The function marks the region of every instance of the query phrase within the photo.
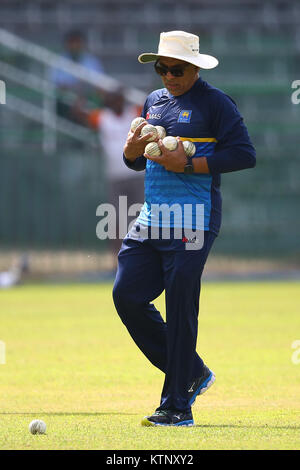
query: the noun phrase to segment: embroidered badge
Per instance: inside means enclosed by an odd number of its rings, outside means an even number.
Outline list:
[[[182,110],[179,115],[178,120],[177,122],[186,123],[190,123],[191,120],[192,110]]]

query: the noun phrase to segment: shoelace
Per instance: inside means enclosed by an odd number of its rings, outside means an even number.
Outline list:
[[[155,415],[160,416],[168,416],[168,411],[166,410],[159,410],[155,412]]]

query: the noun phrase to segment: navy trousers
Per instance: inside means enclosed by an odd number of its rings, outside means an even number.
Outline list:
[[[185,244],[181,239],[157,240],[146,239],[142,241],[126,237],[123,241],[118,257],[118,267],[113,292],[113,298],[117,312],[137,345],[151,363],[164,372],[165,378],[159,409],[169,409],[181,411],[189,411],[188,390],[190,382],[201,374],[203,366],[203,361],[196,352],[196,346],[198,326],[198,318],[201,278],[204,266],[215,237],[212,232],[204,232],[204,241],[202,249],[189,251],[185,249]],[[166,322],[152,303],[165,289]]]

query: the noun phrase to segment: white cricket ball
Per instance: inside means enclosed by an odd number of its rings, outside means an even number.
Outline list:
[[[138,117],[132,120],[131,124],[130,128],[133,133],[137,127],[144,122],[147,122],[145,121],[147,120],[142,117]]]
[[[158,139],[158,133],[156,127],[150,124],[148,124],[144,126],[141,131],[141,136],[144,136],[149,133],[150,133],[154,134],[148,138],[147,141],[149,142],[154,141],[157,137]]]
[[[146,153],[151,156],[159,156],[162,154],[160,149],[157,143],[155,142],[151,142],[147,144],[145,148],[145,153]]]
[[[175,137],[171,136],[166,136],[162,141],[163,145],[169,150],[172,151],[176,149],[178,145],[177,139]]]
[[[190,141],[183,141],[183,145],[186,156],[191,157],[196,153],[196,147],[194,143]]]
[[[162,138],[166,137],[166,131],[164,127],[162,126],[154,126],[156,127],[159,139],[164,139]]]
[[[32,434],[45,434],[46,430],[46,425],[44,421],[38,419],[31,421],[31,423],[29,425],[29,430],[31,433]]]

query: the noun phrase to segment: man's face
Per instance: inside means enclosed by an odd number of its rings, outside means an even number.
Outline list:
[[[184,66],[184,73],[182,77],[174,77],[169,70],[166,75],[161,75],[162,80],[165,87],[173,96],[179,96],[185,93],[193,86],[195,82],[198,78],[198,71],[199,69],[195,66],[184,61],[172,58],[162,57],[157,62],[163,66],[171,67],[178,66]]]
[[[71,56],[72,58],[77,59],[80,55],[81,54],[83,49],[84,49],[84,43],[81,38],[74,37],[67,40],[66,44],[66,48]]]

